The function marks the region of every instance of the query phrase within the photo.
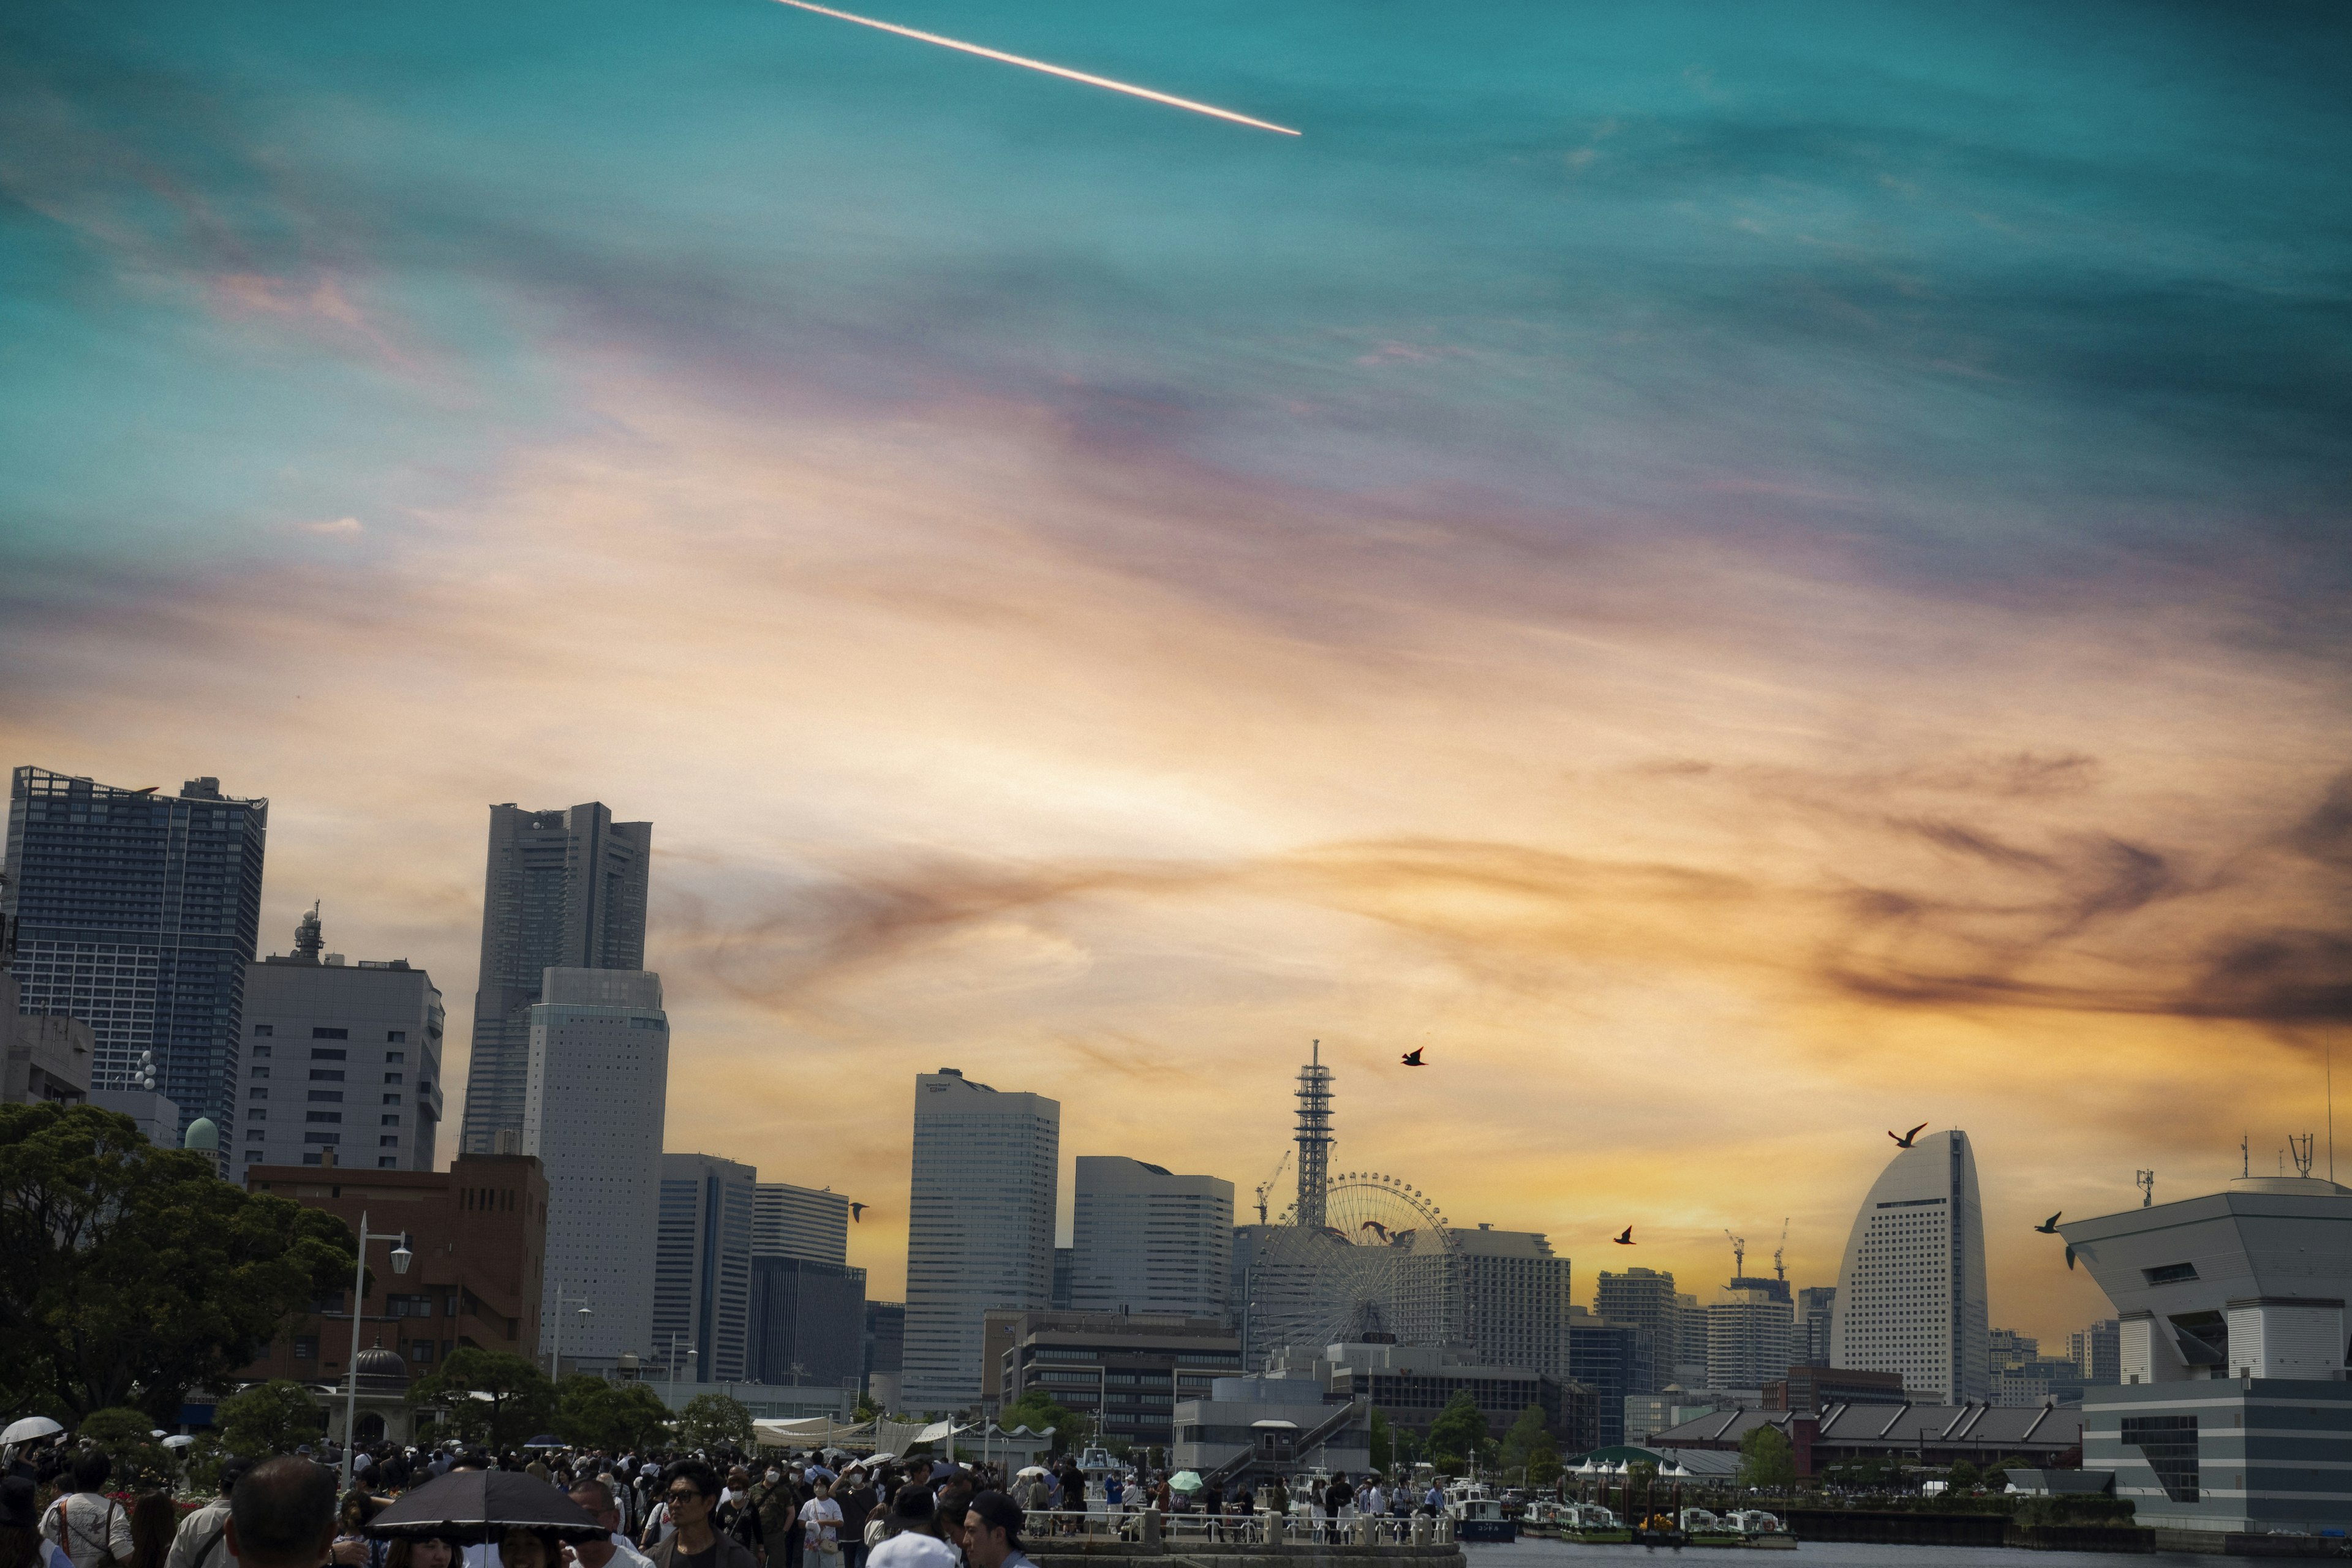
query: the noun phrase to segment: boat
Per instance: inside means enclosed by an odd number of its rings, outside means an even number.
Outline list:
[[[1517,1521],[1507,1516],[1501,1501],[1485,1483],[1473,1479],[1457,1482],[1445,1491],[1444,1513],[1453,1522],[1457,1542],[1513,1542],[1518,1536]]]

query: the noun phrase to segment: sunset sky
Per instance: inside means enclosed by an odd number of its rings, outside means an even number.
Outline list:
[[[263,945],[281,952],[315,899],[333,950],[426,964],[449,1001],[451,1123],[463,1097],[488,805],[604,803],[656,825],[650,943],[675,1029],[667,1140],[872,1204],[851,1247],[878,1297],[902,1289],[912,1075],[940,1066],[1059,1099],[1067,1161],[1115,1152],[1255,1187],[1283,1152],[1294,1067],[1319,1037],[1339,1072],[1337,1167],[1404,1174],[1460,1222],[1547,1230],[1577,1272],[1648,1262],[1705,1293],[1788,1229],[1791,1280],[1829,1284],[1854,1206],[1907,1125],[1966,1128],[1984,1179],[1994,1322],[2056,1337],[2105,1310],[2037,1220],[2199,1191],[2326,1124],[2325,1056],[2351,1016],[2352,21],[2340,6],[1968,6],[864,0],[851,8],[1299,127],[1285,138],[751,0],[373,5],[58,0],[0,14],[0,754],[132,787],[205,773],[272,803]]]

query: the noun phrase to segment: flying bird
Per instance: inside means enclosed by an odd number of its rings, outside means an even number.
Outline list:
[[[2063,1211],[2059,1213],[2055,1213],[2045,1222],[2034,1227],[2036,1233],[2057,1235],[2057,1222]]]
[[[1369,1229],[1377,1233],[1385,1243],[1392,1239],[1386,1226],[1377,1220],[1366,1219],[1360,1226],[1360,1230]]]
[[[1003,51],[814,4],[809,0],[778,0],[803,10],[977,56],[1272,132],[1291,136],[1299,136],[1301,132],[1197,101]]]
[[[2067,1266],[2071,1272],[2075,1267],[2076,1261],[2076,1253],[2073,1245],[2069,1244],[2065,1250],[2065,1258]]]
[[[862,1214],[866,1205],[861,1203],[852,1202],[849,1206],[851,1210],[854,1222],[862,1221]]]
[[[1637,1245],[1633,1239],[1633,1228],[1630,1225],[1620,1235],[1613,1238],[1614,1243],[1618,1245]]]
[[[1889,1131],[1886,1134],[1896,1142],[1898,1148],[1906,1149],[1914,1147],[1914,1141],[1918,1133],[1926,1129],[1928,1123],[1922,1123],[1915,1127],[1906,1133],[1899,1136]]]
[[[1416,1068],[1427,1065],[1422,1060],[1423,1047],[1418,1047],[1402,1055],[1402,1061],[1403,1066]]]

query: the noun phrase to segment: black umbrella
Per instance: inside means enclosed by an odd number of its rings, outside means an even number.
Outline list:
[[[375,1516],[362,1533],[381,1539],[436,1537],[464,1543],[495,1542],[507,1530],[519,1528],[552,1532],[561,1539],[593,1541],[609,1533],[560,1489],[530,1475],[505,1471],[455,1470],[407,1492]]]

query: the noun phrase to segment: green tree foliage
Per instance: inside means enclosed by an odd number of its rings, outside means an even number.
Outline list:
[[[250,1194],[220,1179],[209,1156],[150,1145],[130,1118],[88,1106],[0,1105],[0,1393],[14,1408],[51,1401],[77,1416],[117,1406],[134,1405],[159,1422],[174,1416],[189,1387],[226,1383],[259,1355],[296,1312],[352,1272],[355,1239],[342,1220],[268,1194]]]
[[[76,1436],[105,1452],[113,1462],[113,1479],[110,1484],[116,1489],[148,1489],[170,1482],[176,1468],[171,1455],[152,1434],[155,1424],[145,1412],[132,1408],[119,1407],[95,1412],[81,1421]]]
[[[862,1393],[856,1398],[854,1415],[856,1420],[861,1422],[876,1419],[887,1414],[881,1405],[866,1394]]]
[[[553,1418],[557,1402],[552,1382],[530,1361],[512,1352],[466,1347],[455,1351],[434,1373],[413,1384],[407,1397],[411,1405],[439,1407],[446,1413],[442,1429],[464,1440],[486,1442],[496,1450],[517,1447],[544,1428]]]
[[[1539,1486],[1557,1479],[1563,1469],[1556,1440],[1546,1427],[1541,1406],[1531,1404],[1522,1411],[1502,1440],[1500,1464],[1506,1477],[1520,1477],[1527,1484]]]
[[[1025,1391],[1018,1401],[1002,1408],[997,1423],[1007,1430],[1024,1426],[1037,1432],[1051,1426],[1054,1432],[1054,1453],[1070,1452],[1081,1447],[1092,1431],[1092,1421],[1054,1402],[1044,1390],[1034,1388]]]
[[[1777,1427],[1764,1424],[1752,1429],[1740,1439],[1738,1481],[1741,1487],[1784,1493],[1795,1486],[1796,1475],[1794,1449],[1788,1436]]]
[[[322,1433],[320,1404],[306,1386],[289,1379],[274,1379],[249,1388],[220,1404],[215,1414],[223,1446],[233,1454],[257,1458],[291,1453],[300,1445],[315,1441]]]
[[[614,1454],[655,1446],[667,1436],[671,1416],[666,1405],[650,1386],[635,1382],[615,1384],[591,1374],[573,1374],[558,1384],[554,1430],[572,1444]]]
[[[1456,1474],[1465,1469],[1473,1459],[1485,1458],[1491,1445],[1486,1420],[1467,1390],[1457,1391],[1433,1422],[1428,1436],[1428,1449],[1433,1461],[1443,1470]]]
[[[1371,1410],[1370,1421],[1370,1464],[1375,1471],[1384,1474],[1390,1470],[1394,1461],[1391,1425],[1382,1410],[1376,1406]]]
[[[709,1452],[728,1448],[748,1450],[754,1444],[751,1416],[747,1405],[722,1393],[706,1393],[690,1399],[679,1413],[677,1423],[677,1441],[684,1447]]]

